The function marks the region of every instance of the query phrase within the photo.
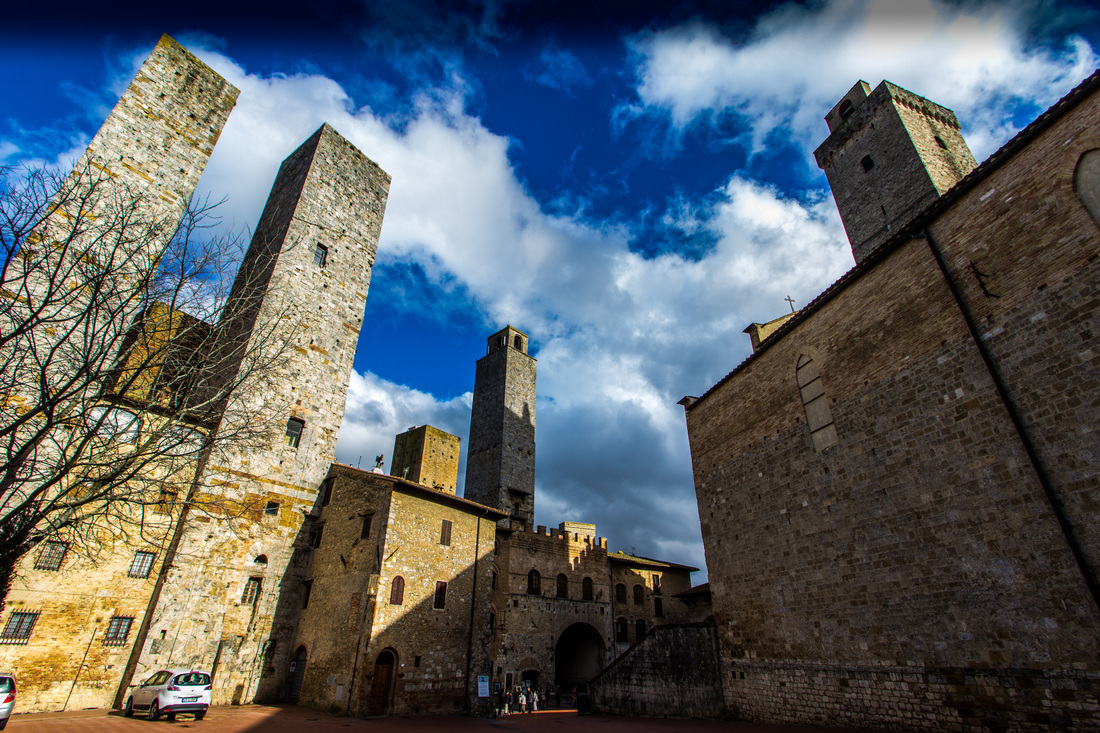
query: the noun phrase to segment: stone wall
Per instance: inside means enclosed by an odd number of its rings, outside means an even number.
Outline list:
[[[728,717],[724,704],[721,681],[723,677],[715,628],[713,624],[664,625],[653,630],[643,639],[621,655],[588,686],[593,712],[618,715],[712,719],[723,719]]]
[[[727,706],[735,714],[756,720],[872,725],[934,730],[971,730],[983,725],[1009,730],[1097,729],[1097,687],[1100,620],[1088,580],[1069,549],[1078,540],[1092,566],[1097,552],[1095,437],[1100,427],[1091,388],[1100,376],[1100,357],[1089,344],[1096,324],[1100,232],[1071,187],[1080,153],[1100,145],[1098,102],[1092,94],[1028,139],[1027,145],[964,191],[929,225],[933,240],[913,239],[849,276],[687,411],[697,493],[721,648],[733,671],[726,679]],[[814,445],[795,369],[808,359],[816,365],[837,439],[831,448]],[[945,280],[931,247],[942,247],[951,277]],[[1071,529],[1065,533],[1054,508],[1063,503]]]
[[[428,425],[423,425],[409,430],[396,436],[391,463],[391,474],[422,485],[447,491],[453,495],[456,491],[458,466],[461,445],[458,437]]]

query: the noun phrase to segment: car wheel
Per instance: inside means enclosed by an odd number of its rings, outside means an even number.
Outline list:
[[[151,703],[148,712],[148,719],[154,721],[158,719],[160,714],[157,700],[154,699]]]
[[[6,719],[0,720],[0,730],[3,730],[6,726],[10,718],[4,718]]]
[[[133,705],[133,700],[132,696],[127,699],[124,710],[125,717],[133,717],[134,712]]]
[[[203,712],[199,712],[195,713],[195,720],[198,721],[202,721],[205,716],[206,712],[204,710]]]

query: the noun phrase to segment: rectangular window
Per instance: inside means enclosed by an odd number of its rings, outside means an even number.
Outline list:
[[[448,547],[451,543],[452,521],[448,520],[442,520],[440,538],[439,543]]]
[[[311,533],[311,544],[313,548],[318,548],[321,544],[324,526],[319,524]]]
[[[322,500],[321,505],[326,506],[330,503],[333,485],[333,479],[329,478],[324,481],[322,485]]]
[[[373,514],[368,514],[363,517],[363,521],[361,533],[361,539],[366,539],[370,536]]]
[[[414,667],[420,667],[421,665],[421,661],[422,657],[420,656],[415,656],[414,659]]]
[[[264,510],[264,514],[270,516],[277,516],[279,509],[280,505],[278,502],[270,501],[266,503]]]
[[[128,572],[128,576],[134,578],[148,578],[155,558],[155,553],[144,551],[136,551],[133,558]]]
[[[109,646],[121,646],[126,643],[133,621],[133,617],[115,616],[111,618],[104,636],[104,645]]]
[[[433,608],[436,609],[444,609],[446,597],[447,583],[443,581],[436,581],[436,587]]]
[[[663,604],[661,598],[654,598],[654,610],[655,616],[660,617],[664,617],[663,610]]]
[[[255,605],[259,597],[262,586],[262,578],[253,576],[249,578],[246,582],[241,602],[242,605]]]
[[[312,580],[303,582],[303,603],[302,608],[304,609],[308,607],[312,586]]]
[[[654,574],[652,578],[653,594],[661,594],[661,576],[658,574]]]
[[[300,443],[302,433],[304,429],[304,421],[296,418],[289,418],[286,427],[286,442],[290,447],[297,448]]]
[[[320,267],[325,267],[327,260],[327,247],[319,243],[315,244],[314,257],[314,263]]]
[[[26,644],[31,635],[39,614],[38,612],[11,612],[8,617],[7,621],[0,635],[0,640],[4,643]]]
[[[57,571],[61,565],[67,552],[68,543],[57,541],[46,541],[41,550],[34,566],[36,569],[52,571]]]

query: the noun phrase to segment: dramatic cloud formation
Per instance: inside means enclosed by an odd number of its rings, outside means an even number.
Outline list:
[[[1025,12],[1033,8],[1023,3],[949,3],[936,0],[834,0],[822,6],[786,5],[760,20],[747,43],[735,44],[706,23],[693,24],[642,35],[632,45],[639,58],[639,95],[643,104],[667,111],[676,126],[681,127],[731,108],[749,121],[753,152],[761,151],[770,132],[787,129],[801,147],[810,152],[823,138],[822,116],[860,78],[875,86],[884,78],[956,110],[978,160],[984,159],[1001,143],[1095,69],[1099,59],[1084,38],[1070,36],[1062,48],[1028,46]]]

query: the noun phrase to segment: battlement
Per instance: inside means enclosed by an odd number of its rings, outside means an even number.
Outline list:
[[[566,542],[596,548],[607,549],[607,537],[595,537],[595,524],[589,524],[569,522],[562,522],[558,528],[548,528],[544,524],[525,530],[527,534],[560,539]]]

